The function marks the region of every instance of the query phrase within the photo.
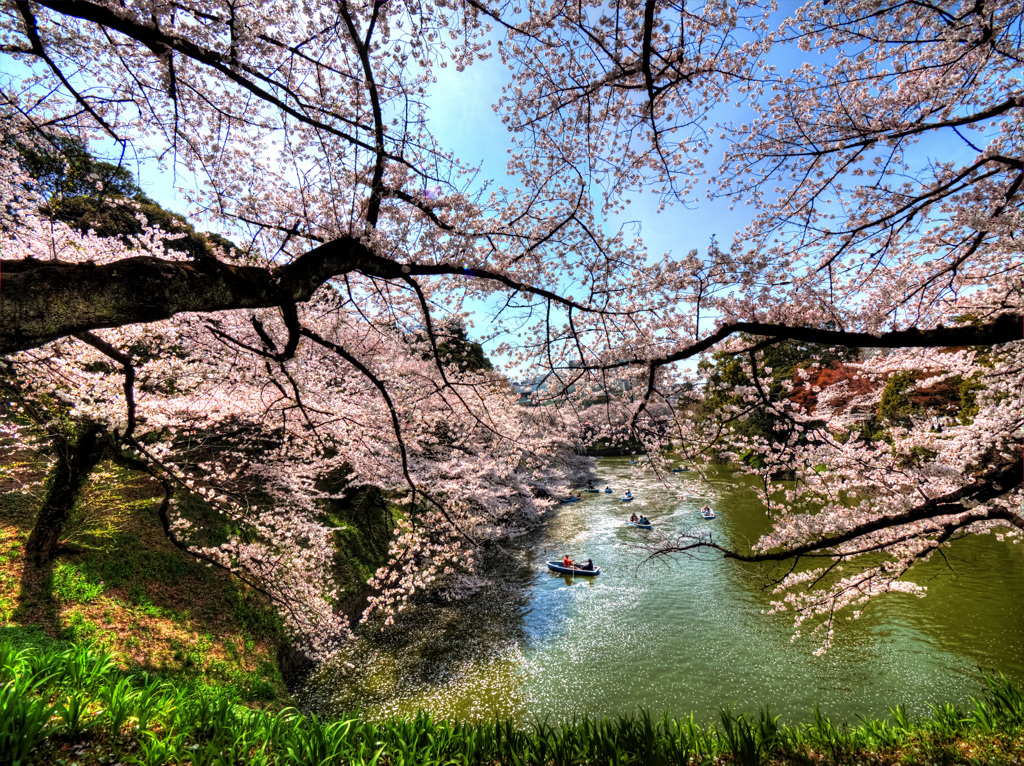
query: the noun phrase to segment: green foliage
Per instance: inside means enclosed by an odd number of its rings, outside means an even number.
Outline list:
[[[334,545],[336,552],[333,575],[342,599],[357,597],[365,588],[365,584],[375,571],[387,561],[389,544],[395,524],[394,508],[377,487],[363,487],[355,491],[350,492],[341,500],[331,502],[326,509],[322,520],[334,528]],[[334,492],[343,488],[343,477],[339,476],[324,484],[325,491]]]
[[[222,236],[197,232],[182,215],[166,210],[145,195],[129,168],[99,160],[80,142],[70,137],[54,135],[47,142],[29,146],[13,142],[21,157],[22,165],[34,179],[48,200],[44,212],[82,232],[93,230],[99,237],[116,237],[129,244],[130,237],[143,231],[140,214],[152,225],[171,235],[165,242],[166,249],[184,253],[193,259],[214,258],[214,246],[234,250],[236,246]]]
[[[80,612],[74,610],[69,617],[67,624],[61,632],[61,635],[68,640],[78,642],[90,642],[100,634],[100,627],[94,622],[88,619]]]
[[[455,365],[461,370],[469,372],[492,370],[493,366],[480,343],[469,340],[466,329],[461,324],[453,323],[436,329],[436,338],[437,358],[446,365]],[[424,331],[412,334],[410,340],[418,345],[429,347],[429,341]],[[432,353],[423,353],[423,359],[431,359]]]
[[[28,650],[30,655],[41,656],[55,654],[69,647],[68,641],[54,638],[48,635],[38,625],[5,625],[0,627],[0,647],[6,646],[12,651]]]
[[[187,221],[184,216],[167,210],[153,202],[133,200],[112,195],[67,197],[49,204],[49,212],[57,219],[84,233],[91,230],[99,237],[116,237],[129,244],[131,236],[141,234],[144,227],[138,216],[142,215],[151,227],[159,227],[162,231],[174,236],[165,240],[165,247],[169,250],[184,253],[193,259],[208,258],[214,256],[207,235],[199,234]]]
[[[254,637],[262,641],[278,642],[284,634],[284,624],[277,612],[262,602],[258,603],[255,598],[246,595],[234,589],[228,596],[228,602],[233,616],[238,622],[246,639],[243,647],[248,651],[253,651],[252,638]]]
[[[958,389],[958,393],[960,400],[960,405],[958,415],[958,419],[961,424],[967,425],[971,424],[979,412],[979,406],[977,402],[977,393],[985,387],[983,383],[977,376],[959,380]]]
[[[701,362],[699,367],[707,377],[707,394],[696,414],[699,419],[712,421],[720,417],[727,407],[739,407],[747,411],[742,418],[731,423],[731,427],[739,434],[750,437],[760,437],[772,442],[778,442],[784,435],[776,428],[781,420],[762,402],[753,408],[734,392],[738,389],[753,386],[754,382],[744,370],[744,358],[733,354],[719,352],[712,355],[713,362]],[[841,349],[792,341],[782,341],[759,351],[758,363],[758,381],[765,396],[771,403],[782,402],[788,395],[784,382],[793,380],[797,370],[815,364],[824,367],[857,359],[857,349]],[[757,466],[759,458],[749,454],[744,460]],[[759,339],[745,337],[751,346]]]
[[[122,587],[132,580],[144,580],[169,585],[177,585],[197,568],[187,555],[177,550],[148,549],[137,547],[133,550],[130,544],[133,537],[121,534],[111,547],[125,551],[127,555],[121,556],[99,555],[90,557],[82,564],[82,569],[94,579],[102,580],[111,587]]]
[[[933,709],[932,716],[914,722],[899,705],[891,709],[891,719],[863,721],[859,726],[836,726],[816,708],[812,723],[790,727],[765,711],[759,717],[722,710],[719,725],[700,725],[689,717],[653,719],[646,710],[612,719],[576,719],[555,724],[544,718],[522,727],[508,720],[469,724],[433,719],[423,712],[412,718],[373,723],[348,714],[335,721],[322,721],[289,708],[276,711],[250,710],[239,705],[236,689],[193,682],[174,682],[144,674],[126,675],[104,653],[79,647],[58,651],[28,651],[0,641],[0,765],[53,762],[61,742],[103,743],[110,749],[105,762],[206,764],[335,763],[404,765],[494,764],[570,766],[589,764],[629,765],[708,764],[724,760],[737,764],[958,763],[961,744],[989,754],[988,763],[1008,763],[1022,754],[1017,739],[1024,733],[1024,694],[1004,676],[986,676],[984,696],[973,699],[967,713],[949,705]]]
[[[60,563],[53,568],[52,579],[51,593],[60,601],[66,603],[89,603],[96,599],[104,591],[104,582],[94,580],[88,577],[75,565],[68,563]]]
[[[901,460],[901,465],[908,467],[926,464],[934,460],[937,455],[936,451],[920,446],[914,446],[909,451]]]
[[[885,438],[887,431],[884,425],[873,417],[859,423],[858,431],[858,438],[865,442],[874,442],[879,441]]]
[[[142,192],[133,175],[127,168],[96,159],[79,141],[67,135],[49,134],[46,141],[31,145],[18,144],[11,139],[20,155],[22,167],[34,178],[47,198],[62,197],[95,197],[112,196],[136,199],[143,202],[151,202]]]
[[[493,364],[486,355],[481,344],[477,342],[469,340],[465,328],[460,325],[456,325],[447,328],[437,346],[439,358],[449,364],[457,364],[463,371],[474,372],[493,369]]]
[[[11,680],[6,680],[0,690],[0,754],[0,763],[8,763],[16,766],[25,762],[30,754],[44,742],[48,734],[53,707],[37,691],[43,680],[33,680],[30,676],[18,675]],[[4,662],[3,675],[14,675],[14,660],[0,652],[0,661]]]
[[[888,379],[881,396],[878,411],[879,418],[890,425],[907,427],[911,425],[912,417],[917,411],[910,394],[916,379],[916,374],[912,371],[901,371],[894,374]]]
[[[38,499],[28,492],[13,491],[0,495],[0,516],[14,522],[24,522],[34,517]]]

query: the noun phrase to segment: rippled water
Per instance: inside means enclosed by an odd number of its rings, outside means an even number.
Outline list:
[[[598,460],[598,483],[614,487],[616,494],[584,494],[582,502],[561,506],[540,533],[490,557],[488,567],[495,583],[467,603],[421,604],[388,633],[367,632],[313,677],[303,696],[304,703],[325,715],[358,708],[371,717],[413,713],[422,707],[439,716],[465,719],[618,714],[641,707],[711,719],[723,705],[752,711],[766,706],[790,721],[806,720],[815,702],[836,721],[885,715],[889,706],[900,702],[921,713],[929,703],[961,702],[980,689],[978,668],[996,669],[1024,683],[1024,546],[986,536],[963,540],[915,572],[915,581],[929,588],[926,599],[895,593],[871,603],[860,620],[839,623],[833,648],[823,657],[812,656],[817,645],[811,637],[791,642],[792,624],[787,615],[763,616],[770,600],[748,569],[715,556],[677,557],[645,563],[644,544],[668,539],[685,530],[710,529],[723,544],[750,542],[768,529],[766,513],[746,485],[721,468],[703,482],[694,474],[673,474],[674,491],[623,459]],[[603,573],[594,579],[563,577],[546,572],[544,562],[567,554],[596,561]],[[632,510],[647,515],[656,526],[651,532],[620,525]],[[719,517],[705,522],[697,512],[706,501]],[[627,505],[617,499],[628,486],[638,499]]]

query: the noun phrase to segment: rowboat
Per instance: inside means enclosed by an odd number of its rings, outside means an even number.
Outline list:
[[[587,488],[585,491],[588,493],[600,493],[601,491],[602,490]]]
[[[700,514],[704,519],[714,519],[715,515],[714,511],[709,508],[705,509],[701,509]]]
[[[558,573],[579,576],[596,576],[600,574],[600,569],[596,568],[593,570],[587,570],[571,567],[566,567],[557,561],[547,561],[547,565],[550,570]]]
[[[622,502],[630,502],[636,499],[632,496],[623,496],[621,499]]]
[[[648,524],[644,524],[637,522],[627,521],[622,524],[624,526],[631,526],[636,527],[642,529],[649,530],[653,529],[653,524],[649,523]]]
[[[604,490],[604,493],[611,494],[613,493],[613,490],[609,487]]]

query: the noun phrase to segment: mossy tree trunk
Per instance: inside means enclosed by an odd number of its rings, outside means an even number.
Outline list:
[[[56,452],[56,460],[47,477],[44,498],[35,523],[26,545],[26,554],[29,561],[38,568],[53,560],[64,527],[85,483],[102,456],[100,441],[102,430],[97,424],[88,423],[50,432],[51,442]]]

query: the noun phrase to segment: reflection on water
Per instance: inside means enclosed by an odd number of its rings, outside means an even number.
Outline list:
[[[423,707],[438,716],[465,719],[618,714],[641,707],[711,719],[721,705],[751,711],[767,706],[790,721],[805,720],[815,702],[836,719],[886,715],[889,706],[901,702],[920,713],[932,702],[961,702],[979,689],[978,668],[999,670],[1024,682],[1024,613],[1018,593],[1024,578],[1024,547],[983,536],[964,540],[914,573],[914,581],[929,587],[926,599],[896,593],[871,603],[861,619],[839,624],[833,648],[823,657],[813,657],[813,640],[791,641],[791,622],[785,615],[763,616],[771,598],[745,568],[716,556],[678,557],[647,562],[644,545],[690,530],[709,530],[725,545],[753,541],[770,527],[763,505],[724,469],[703,483],[695,473],[674,474],[672,490],[620,458],[598,461],[598,483],[612,485],[616,494],[584,494],[582,502],[560,506],[542,532],[488,557],[489,586],[471,600],[458,604],[420,603],[386,633],[366,632],[312,678],[302,702],[325,715],[358,708],[371,717],[413,713]],[[581,561],[591,557],[603,573],[594,579],[549,573],[544,562],[567,555]],[[651,531],[621,525],[631,511],[645,515],[655,526]],[[698,511],[707,502],[719,516],[703,520]],[[618,498],[628,487],[637,500],[623,505]]]

